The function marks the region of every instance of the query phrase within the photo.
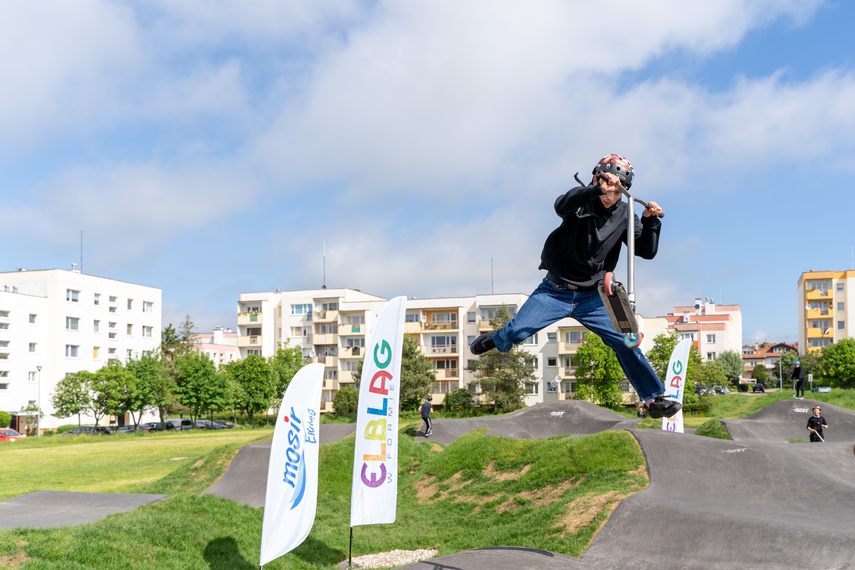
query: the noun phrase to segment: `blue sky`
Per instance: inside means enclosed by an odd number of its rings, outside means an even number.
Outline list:
[[[80,233],[83,229],[83,272],[162,288],[165,325],[189,314],[200,330],[233,325],[240,292],[318,288],[327,287],[350,287],[381,296],[438,297],[532,291],[543,274],[537,270],[542,242],[558,222],[552,202],[607,153],[621,153],[635,164],[634,193],[665,208],[659,256],[637,264],[638,311],[645,316],[663,315],[700,297],[742,306],[744,342],[797,340],[797,279],[804,270],[851,269],[855,193],[848,188],[855,148],[855,4],[841,0],[717,0],[686,3],[673,0],[590,2],[269,0],[252,3],[204,0],[134,2],[84,1],[0,4],[0,66],[4,79],[0,109],[0,174],[6,247],[0,248],[0,270],[66,268],[80,261]]]

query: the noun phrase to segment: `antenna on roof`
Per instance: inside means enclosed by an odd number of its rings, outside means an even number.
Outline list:
[[[325,240],[321,243],[323,243],[323,280],[322,289],[327,289],[326,285],[325,266]]]

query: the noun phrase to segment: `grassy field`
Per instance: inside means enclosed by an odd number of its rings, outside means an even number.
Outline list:
[[[200,493],[220,477],[239,447],[271,437],[272,430],[219,431],[121,436],[58,436],[0,445],[3,499],[42,489],[170,494],[169,499],[85,525],[50,529],[19,529],[0,531],[0,568],[33,570],[140,569],[197,569],[247,570],[257,568],[263,511]],[[629,432],[607,432],[579,438],[556,437],[545,440],[519,440],[487,436],[481,431],[471,432],[445,447],[433,441],[413,441],[414,424],[402,426],[399,454],[399,493],[396,523],[355,527],[353,556],[396,549],[437,548],[442,555],[480,547],[515,545],[580,556],[622,498],[647,487],[648,480],[641,450]],[[329,569],[347,557],[348,548],[353,437],[322,447],[318,506],[315,526],[306,541],[292,552],[264,567],[271,569]],[[735,394],[716,398],[712,414],[716,417],[745,417],[788,394],[769,393],[764,395]],[[836,391],[829,394],[812,394],[812,398],[855,410],[855,392]],[[686,416],[688,426],[698,425],[712,418]]]

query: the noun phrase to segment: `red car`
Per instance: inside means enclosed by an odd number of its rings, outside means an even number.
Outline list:
[[[19,439],[26,438],[26,435],[21,434],[14,430],[10,428],[0,428],[0,441],[11,441],[13,442]]]

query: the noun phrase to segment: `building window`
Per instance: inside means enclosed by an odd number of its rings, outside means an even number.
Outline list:
[[[37,372],[35,371],[29,371],[28,374],[28,381],[31,382],[36,382],[37,380]]]
[[[710,361],[714,361],[716,358],[716,353],[714,352],[708,352],[707,355],[707,360]]]
[[[844,290],[844,285],[842,282],[838,282],[836,286],[836,290],[839,292],[843,292]]]
[[[126,352],[126,360],[129,361],[133,359],[133,354],[132,349],[128,349]]]
[[[0,391],[4,391],[8,390],[8,383],[0,383]]]
[[[100,347],[96,346],[94,347],[93,348],[93,357],[94,359],[98,359],[99,357],[99,353]]]
[[[70,302],[79,302],[79,297],[80,291],[75,290],[71,289],[67,289],[66,294],[66,300]]]
[[[79,330],[79,318],[73,317],[66,317],[66,330]]]
[[[78,357],[79,345],[65,345],[65,356],[67,357],[74,358]]]
[[[117,337],[117,333],[115,332],[111,332],[108,334],[108,338],[111,339],[116,339]]]
[[[132,336],[133,334],[133,325],[131,324],[127,324],[126,327],[126,333],[128,336]]]
[[[555,357],[547,357],[546,359],[546,363],[547,367],[556,367],[557,365],[557,358]]]
[[[153,302],[144,301],[143,304],[143,312],[146,313],[153,313]]]
[[[148,338],[152,337],[152,333],[153,327],[149,326],[144,326],[143,329],[143,336]]]
[[[0,318],[9,318],[10,312],[7,310],[0,310]]]
[[[110,306],[108,310],[109,310],[110,313],[116,313],[117,311],[117,307],[113,306]]]
[[[36,322],[37,315],[35,314],[29,314],[29,323],[31,324],[35,324]]]
[[[9,323],[0,323],[0,330],[8,330],[9,328]]]
[[[470,323],[474,323],[477,321],[477,317],[475,311],[471,311],[467,313],[467,322]]]
[[[9,358],[9,353],[0,353],[0,360],[8,360]]]
[[[526,383],[526,394],[531,395],[537,395],[539,392],[539,384],[535,383]]]
[[[100,305],[100,300],[101,294],[99,293],[94,293],[94,305]]]
[[[8,371],[4,371],[0,370],[0,378],[4,378],[8,377],[9,372]]]
[[[715,343],[716,341],[716,335],[714,334],[708,334],[707,337],[706,342],[709,343]]]
[[[582,342],[587,333],[580,331],[571,331],[565,332],[564,339],[565,337],[565,342],[576,343]]]
[[[323,303],[321,308],[325,311],[333,311],[338,310],[338,303],[336,302],[333,302],[329,303]]]
[[[0,341],[0,348],[8,348],[9,346],[10,341],[8,341],[2,340],[4,341]]]
[[[37,343],[29,343],[29,352],[31,353],[35,353],[36,351]]]
[[[844,311],[845,309],[845,303],[843,302],[838,302],[837,307],[838,311]]]
[[[547,341],[550,342],[557,342],[557,332],[548,332],[547,335]]]
[[[312,304],[293,304],[289,307],[291,307],[291,315],[312,315]]]
[[[838,330],[844,330],[845,328],[845,321],[839,321],[838,320],[837,325]]]
[[[116,348],[109,348],[108,351],[108,355],[112,356],[116,354]]]
[[[130,297],[127,301],[127,310],[129,311],[133,310],[133,299],[130,299]]]
[[[112,303],[116,303],[117,301],[117,297],[115,296],[109,296],[109,302]]]
[[[97,332],[96,333],[100,332],[100,320],[94,320],[93,323],[93,332]]]
[[[536,332],[536,334],[529,337],[522,343],[525,345],[537,345],[538,343],[538,335]]]
[[[248,355],[261,355],[261,350],[259,349],[248,349],[247,352]]]

